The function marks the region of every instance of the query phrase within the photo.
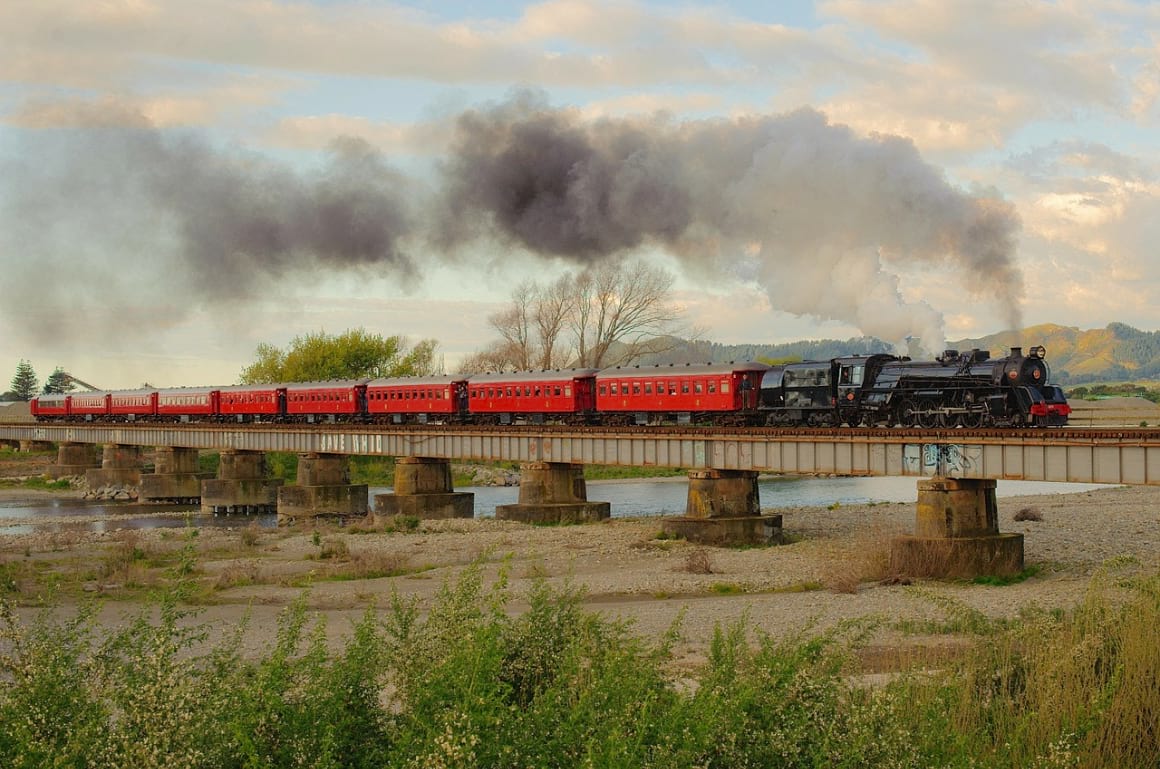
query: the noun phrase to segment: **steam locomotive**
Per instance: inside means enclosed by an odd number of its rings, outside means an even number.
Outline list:
[[[1005,358],[991,359],[987,351],[947,352],[930,362],[884,354],[845,357],[772,366],[753,362],[678,366],[656,366],[354,380],[50,394],[33,399],[30,412],[39,421],[96,422],[442,423],[449,424],[701,424],[754,426],[903,426],[916,428],[1058,426],[1066,424],[1070,410],[1061,388],[1050,383],[1044,347],[1031,347],[1026,355],[1017,347]]]
[[[991,359],[989,352],[976,349],[965,353],[949,349],[933,361],[918,361],[886,354],[838,358],[826,362],[789,364],[770,368],[763,377],[760,410],[767,414],[767,424],[798,425],[898,425],[915,428],[1065,426],[1071,410],[1060,387],[1050,383],[1045,349],[1040,345],[1023,354],[1022,348],[1014,347],[1006,358]]]

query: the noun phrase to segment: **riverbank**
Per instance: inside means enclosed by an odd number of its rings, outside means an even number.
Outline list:
[[[327,631],[336,643],[368,607],[386,607],[394,594],[429,606],[443,584],[478,563],[488,584],[505,578],[517,612],[538,582],[583,589],[584,605],[607,616],[631,620],[636,632],[657,638],[679,623],[683,637],[682,654],[699,660],[716,627],[745,618],[755,628],[780,638],[808,628],[815,632],[855,618],[883,618],[875,643],[887,648],[928,644],[931,629],[946,626],[957,612],[976,612],[991,618],[1014,618],[1029,607],[1068,608],[1082,601],[1092,577],[1110,561],[1130,571],[1160,571],[1160,489],[1120,488],[1064,495],[1000,498],[1000,530],[1024,533],[1029,577],[1004,586],[955,582],[896,584],[886,570],[890,537],[913,530],[913,502],[781,509],[788,545],[746,549],[708,548],[662,537],[657,519],[618,519],[586,526],[537,527],[491,519],[410,523],[395,530],[322,526],[297,530],[245,528],[121,530],[112,515],[105,533],[47,532],[0,536],[0,567],[6,587],[4,595],[27,613],[46,603],[74,607],[98,594],[104,601],[100,619],[113,627],[182,570],[194,585],[186,600],[211,627],[226,628],[249,617],[245,644],[257,650],[272,639],[279,613],[298,599],[326,622]]]

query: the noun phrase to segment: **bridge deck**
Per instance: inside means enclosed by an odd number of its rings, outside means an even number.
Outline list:
[[[398,427],[339,425],[59,425],[0,423],[0,439],[291,452],[445,458],[461,461],[559,462],[589,464],[752,470],[773,473],[952,477],[1160,485],[1160,429],[979,431],[863,430],[736,430],[705,428],[664,428],[466,427],[444,426]]]

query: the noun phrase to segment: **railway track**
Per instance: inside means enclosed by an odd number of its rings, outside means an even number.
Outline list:
[[[639,426],[573,426],[553,424],[477,425],[422,424],[398,425],[343,423],[249,423],[239,424],[217,423],[173,423],[151,422],[124,423],[0,422],[0,427],[28,428],[39,425],[65,427],[74,424],[78,426],[163,426],[168,429],[197,431],[202,429],[279,432],[335,432],[373,434],[382,432],[426,434],[452,431],[461,434],[502,435],[525,433],[532,435],[607,435],[622,438],[636,435],[652,437],[670,435],[676,437],[745,436],[796,439],[871,439],[904,442],[988,442],[1049,441],[1057,443],[1107,441],[1160,444],[1160,428],[1118,427],[994,428],[929,428],[839,427],[824,428],[756,427],[724,427],[681,425]]]

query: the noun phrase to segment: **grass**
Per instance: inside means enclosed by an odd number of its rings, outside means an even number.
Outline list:
[[[379,614],[370,610],[337,645],[328,642],[325,626],[306,611],[306,594],[283,612],[275,635],[244,654],[245,625],[210,629],[180,607],[185,588],[180,577],[120,628],[107,630],[97,622],[97,604],[81,604],[76,612],[17,612],[0,596],[0,765],[8,767],[245,767],[308,766],[343,768],[586,766],[613,767],[993,767],[1156,767],[1160,759],[1154,728],[1160,709],[1160,649],[1153,632],[1160,619],[1160,574],[1126,577],[1111,568],[1093,578],[1086,601],[1071,611],[1030,612],[1008,623],[991,623],[934,663],[918,654],[875,687],[860,681],[861,649],[877,624],[863,620],[777,640],[740,622],[717,626],[703,664],[675,663],[679,626],[653,640],[637,637],[625,623],[582,609],[582,592],[536,581],[521,612],[512,612],[505,578],[486,586],[479,563],[442,585],[434,602],[423,607],[395,595]]]
[[[23,488],[39,490],[66,490],[71,488],[71,482],[65,479],[54,480],[41,476],[33,476],[24,479],[0,478],[0,488]]]

